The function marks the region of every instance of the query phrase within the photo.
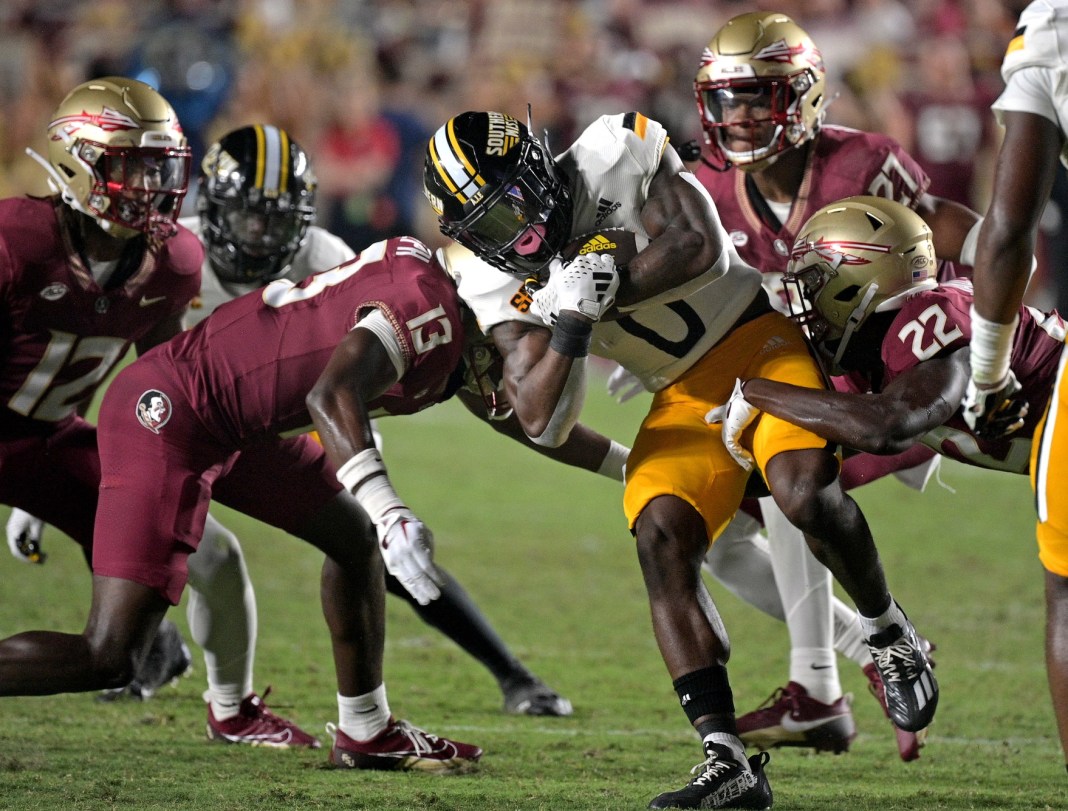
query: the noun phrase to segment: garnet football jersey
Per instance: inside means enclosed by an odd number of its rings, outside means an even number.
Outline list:
[[[312,424],[304,399],[318,379],[338,344],[366,311],[375,308],[383,312],[395,331],[407,367],[402,377],[384,394],[367,405],[372,415],[413,413],[441,401],[453,394],[452,375],[461,362],[464,334],[460,305],[453,282],[433,259],[430,250],[416,239],[404,237],[373,244],[351,261],[297,283],[281,280],[219,306],[206,320],[156,350],[173,362],[175,379],[205,425],[217,438],[241,445],[259,436],[306,429]]]
[[[7,407],[0,412],[7,423],[16,419],[9,412],[51,424],[71,415],[82,402],[88,400],[129,347],[152,330],[159,322],[184,310],[198,290],[203,252],[199,240],[183,227],[155,251],[146,250],[142,262],[123,284],[111,290],[102,289],[58,224],[56,199],[21,198],[0,199],[0,291],[4,313],[0,331],[3,347],[0,360],[0,401]]]
[[[922,441],[946,457],[977,466],[1020,473],[1028,472],[1031,440],[1050,396],[1065,338],[1065,323],[1057,313],[1047,314],[1025,307],[1020,310],[1020,321],[1013,347],[1011,366],[1022,387],[1022,395],[1031,405],[1023,427],[1006,437],[996,440],[981,439],[971,432],[958,409],[945,424],[934,429]],[[888,329],[881,345],[881,358],[884,370],[883,388],[903,373],[927,360],[967,346],[971,339],[970,307],[973,299],[971,283],[967,280],[957,280],[917,294],[907,300]]]

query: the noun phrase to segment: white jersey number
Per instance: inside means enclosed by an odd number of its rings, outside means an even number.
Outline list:
[[[52,330],[52,337],[40,361],[8,403],[10,409],[25,416],[48,422],[57,422],[74,413],[79,403],[88,398],[125,352],[129,342],[119,338],[100,336],[82,338],[70,333]],[[82,376],[62,383],[56,383],[55,379],[64,369],[76,364],[93,363]]]
[[[913,320],[900,329],[898,337],[904,344],[910,337],[912,342],[911,351],[919,361],[923,361],[931,358],[953,341],[962,337],[963,333],[959,326],[947,329],[947,316],[939,304],[932,304]],[[924,340],[929,330],[931,334],[931,342],[925,346]]]

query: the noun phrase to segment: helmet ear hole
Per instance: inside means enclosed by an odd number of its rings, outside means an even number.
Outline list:
[[[855,284],[844,288],[837,292],[833,297],[835,301],[844,302],[849,302],[857,296],[860,290],[860,286]]]

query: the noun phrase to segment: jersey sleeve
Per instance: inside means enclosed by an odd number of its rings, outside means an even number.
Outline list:
[[[881,354],[886,373],[884,386],[901,374],[924,361],[949,354],[970,344],[971,336],[969,308],[970,297],[964,291],[965,282],[958,282],[920,293],[907,300],[887,331],[882,343]],[[961,289],[955,289],[955,285],[962,285]]]
[[[864,188],[872,195],[894,200],[914,209],[930,185],[930,177],[914,158],[895,140],[890,137],[868,133],[866,152],[861,160],[866,160]]]

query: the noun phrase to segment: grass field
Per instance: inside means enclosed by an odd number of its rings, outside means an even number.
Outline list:
[[[282,753],[205,742],[202,665],[148,703],[98,704],[85,695],[0,700],[0,809],[432,809],[641,809],[659,791],[683,785],[701,750],[680,709],[653,640],[640,573],[619,505],[620,487],[606,479],[551,463],[498,437],[450,403],[414,417],[384,421],[385,455],[398,490],[435,531],[439,560],[462,581],[518,655],[576,705],[572,719],[538,719],[503,715],[496,683],[480,666],[419,621],[400,601],[390,600],[386,670],[393,711],[430,730],[481,745],[487,751],[477,773],[451,777],[328,770],[324,722],[336,720],[335,688],[327,636],[318,601],[318,558],[313,549],[222,508],[216,513],[243,541],[261,609],[256,688],[274,685],[270,704],[323,738],[324,750]],[[777,808],[807,811],[849,809],[1051,809],[1068,807],[1068,791],[1044,675],[1041,578],[1027,480],[946,464],[941,477],[956,493],[934,484],[921,496],[891,480],[857,492],[875,530],[893,590],[924,634],[935,640],[942,698],[923,759],[907,765],[898,760],[892,732],[855,665],[841,661],[842,683],[854,694],[859,736],[848,755],[834,756],[779,749],[768,766]],[[76,547],[53,531],[44,538],[49,562],[33,569],[0,553],[0,636],[36,627],[80,631],[88,606],[89,580]],[[753,708],[787,678],[786,629],[712,586],[733,639],[732,682],[740,712]],[[594,386],[586,412],[591,425],[628,442],[645,407],[636,401],[617,407]],[[183,611],[170,615],[186,631]]]

